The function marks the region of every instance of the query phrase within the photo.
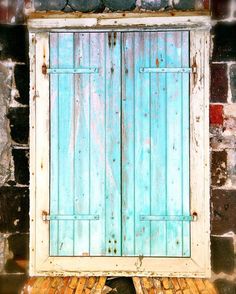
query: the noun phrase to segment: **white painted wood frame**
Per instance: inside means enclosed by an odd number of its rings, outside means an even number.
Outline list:
[[[140,28],[140,16],[119,18],[119,21],[114,21],[115,17],[111,15],[97,25],[98,21],[96,17],[71,18],[29,19],[30,39],[30,161],[30,275],[99,276],[144,276],[209,277],[211,272],[210,263],[210,223],[209,200],[209,121],[208,107],[209,101],[209,49],[210,45],[209,30],[209,16],[194,16],[194,23],[187,17],[159,18],[155,16],[143,17],[141,22],[144,27]],[[87,30],[92,31],[96,29],[111,30],[163,30],[163,24],[166,29],[190,30],[190,64],[196,67],[196,72],[191,74],[190,81],[190,189],[191,213],[197,212],[199,219],[195,222],[191,222],[191,258],[129,257],[49,257],[49,222],[43,221],[42,214],[49,211],[49,187],[50,183],[49,140],[49,75],[42,73],[42,65],[49,66],[49,31],[80,31],[82,27]]]

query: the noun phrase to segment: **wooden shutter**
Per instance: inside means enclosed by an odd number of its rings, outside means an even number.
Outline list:
[[[176,31],[171,32],[89,33],[50,33],[50,40],[50,159],[51,173],[50,188],[50,254],[57,256],[73,255],[152,256],[190,256],[190,248],[189,156],[189,32]],[[157,69],[164,69],[160,73]]]
[[[61,69],[80,69],[80,74],[67,73],[51,74],[51,174],[51,205],[50,214],[55,216],[55,220],[51,220],[50,233],[50,247],[51,255],[104,255],[121,254],[120,225],[121,220],[120,209],[121,190],[120,169],[120,107],[121,87],[120,72],[121,68],[120,49],[120,34],[96,33],[51,33],[50,38],[50,68]],[[97,72],[87,73],[90,68],[99,70]]]
[[[188,216],[190,211],[189,190],[189,72],[184,73],[181,69],[187,70],[189,66],[189,32],[138,32],[123,34],[123,65],[122,120],[122,214],[122,251],[123,255],[168,256],[190,256],[190,230],[189,221],[172,220],[171,216]],[[155,72],[155,68],[166,69],[162,72]],[[172,73],[176,68],[179,72]],[[141,70],[146,68],[146,72]],[[163,220],[159,216],[163,216]]]

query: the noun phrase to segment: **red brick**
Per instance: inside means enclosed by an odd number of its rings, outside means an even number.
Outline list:
[[[216,63],[218,64],[212,64],[211,67],[211,102],[218,102],[225,103],[227,102],[228,92],[228,83],[227,68],[227,64],[222,64]]]
[[[7,23],[8,19],[8,8],[3,6],[4,5],[0,3],[0,23]]]
[[[210,110],[209,114],[210,118],[210,124],[217,125],[223,125],[223,105],[215,104],[210,104]]]
[[[203,4],[205,9],[209,9],[210,5],[209,4],[209,0],[203,0]]]

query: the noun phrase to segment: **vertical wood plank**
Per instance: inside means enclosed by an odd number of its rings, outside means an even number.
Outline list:
[[[185,215],[190,215],[190,172],[189,174],[190,166],[190,151],[189,147],[190,135],[190,125],[189,121],[190,117],[189,107],[190,103],[190,94],[189,87],[190,83],[189,74],[183,72],[182,77],[182,129],[182,188],[182,205],[183,203],[182,214]],[[183,222],[182,235],[183,240],[182,243],[183,248],[182,249],[182,255],[185,257],[190,256],[190,222]],[[189,32],[183,31],[181,36],[182,40],[182,52],[181,50],[182,58],[182,67],[189,67]]]
[[[71,74],[59,74],[59,90],[58,123],[59,139],[58,137],[59,148],[59,213],[62,215],[69,215],[73,214],[74,192],[73,186],[74,174],[74,76]],[[74,64],[74,50],[73,33],[60,33],[59,35],[58,44],[59,68],[73,68]],[[73,221],[59,221],[58,255],[73,255],[73,227]]]
[[[166,74],[151,74],[151,153],[151,215],[166,215],[166,176],[167,172],[166,161],[166,144],[167,140],[166,135],[167,122],[166,111]],[[151,35],[151,67],[166,67],[166,32],[153,32]],[[151,222],[151,256],[166,256],[166,221],[155,222]]]
[[[29,33],[29,47],[30,69],[30,127],[30,163],[29,161],[30,167],[30,210],[29,214],[30,222],[30,249],[29,254],[30,258],[29,267],[29,271],[32,276],[35,271],[35,252],[36,252],[35,248],[36,244],[35,245],[36,237],[36,228],[35,224],[36,224],[35,218],[36,208],[36,179],[35,175],[36,161],[36,135],[35,131],[36,115],[36,102],[35,104],[36,89],[36,37],[35,33]]]
[[[59,168],[59,155],[58,140],[59,132],[58,128],[59,102],[58,96],[59,94],[58,90],[59,84],[58,86],[59,76],[56,74],[50,76],[50,214],[58,214],[59,188],[58,176]],[[58,33],[50,33],[50,68],[57,68],[59,63],[58,48]],[[55,221],[50,221],[50,255],[58,255],[58,221],[54,220]]]
[[[130,256],[134,255],[135,248],[134,244],[135,240],[134,219],[135,212],[134,193],[134,177],[135,173],[134,166],[134,151],[135,147],[134,140],[134,115],[135,115],[134,111],[135,91],[134,87],[135,75],[134,44],[134,33],[123,33],[122,36],[122,86],[122,255],[125,256],[130,255]]]
[[[90,63],[95,67],[99,68],[99,73],[90,76],[90,114],[91,112],[90,121],[90,167],[90,214],[99,214],[99,220],[90,221],[90,255],[106,255],[105,242],[105,164],[105,112],[106,94],[105,89],[106,85],[105,58],[104,54],[105,44],[107,41],[107,34],[95,33],[91,33],[90,40]]]
[[[37,33],[35,42],[36,44],[36,63],[35,78],[36,82],[35,105],[35,151],[36,156],[35,161],[35,189],[36,187],[35,202],[36,208],[35,221],[37,232],[36,234],[35,247],[31,249],[35,251],[39,250],[40,254],[35,254],[35,269],[37,270],[38,266],[42,264],[48,256],[49,252],[49,223],[42,220],[42,211],[49,211],[50,177],[49,154],[49,142],[50,138],[49,129],[50,128],[49,121],[50,108],[49,97],[49,76],[42,73],[42,65],[44,64],[49,65],[49,33]]]
[[[190,56],[191,64],[196,66],[196,72],[193,76],[192,74],[190,83],[191,87],[190,114],[190,123],[191,127],[190,138],[190,166],[191,176],[190,180],[191,194],[191,211],[199,213],[201,215],[196,222],[191,222],[191,257],[200,264],[205,266],[205,271],[206,275],[210,276],[211,269],[210,264],[210,224],[209,201],[209,116],[209,48],[210,44],[209,31],[190,31],[190,44],[191,50]]]
[[[75,206],[75,214],[89,214],[90,202],[90,152],[89,148],[90,144],[90,115],[91,117],[90,108],[90,76],[87,74],[81,74],[79,75],[75,75],[75,123],[74,121],[75,127],[75,141],[74,168],[75,172],[74,174],[75,182],[74,180]],[[90,50],[88,50],[90,43],[90,33],[75,33],[74,41],[75,43],[75,67],[90,67]],[[75,233],[74,237],[75,255],[89,255],[89,221],[84,220],[82,221],[75,221]]]
[[[149,67],[149,58],[150,50],[149,33],[142,32],[134,33],[135,37],[135,45],[134,49],[135,59],[135,115],[134,124],[135,122],[135,232],[136,236],[135,241],[135,255],[150,255],[150,221],[140,221],[140,215],[150,215],[150,96],[150,85],[149,74],[144,74],[139,71],[140,67]]]
[[[182,154],[181,150],[182,144],[181,117],[182,113],[181,108],[181,76],[177,73],[167,73],[167,117],[168,123],[167,138],[167,190],[167,215],[181,215],[182,209]],[[167,256],[182,256],[182,226],[181,222],[167,221]],[[167,56],[167,67],[181,67],[181,32],[167,32],[166,46]]]
[[[120,179],[121,171],[121,142],[120,123],[121,91],[121,34],[116,32],[112,33],[108,33],[108,38],[106,43],[106,123],[106,147],[106,187],[105,185],[106,193],[106,249],[107,255],[121,255],[121,177]]]

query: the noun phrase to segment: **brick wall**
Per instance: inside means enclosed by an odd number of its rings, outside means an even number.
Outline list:
[[[16,289],[20,287],[26,278],[29,241],[29,224],[28,220],[29,206],[29,193],[28,189],[29,179],[28,157],[29,153],[28,143],[29,123],[29,80],[27,32],[25,25],[16,25],[16,22],[23,22],[22,11],[18,10],[18,14],[14,16],[16,12],[11,10],[14,7],[9,7],[9,11],[4,11],[1,6],[0,14],[2,24],[0,26],[0,293],[16,293]],[[13,21],[14,25],[7,23],[12,23]]]
[[[28,106],[29,94],[29,86],[28,47],[27,30],[24,24],[25,13],[35,9],[30,0],[1,0],[0,5],[0,143],[0,293],[15,293],[24,281],[27,275],[28,243],[28,211],[29,207],[28,186],[29,179],[28,162],[28,155],[29,110]],[[236,250],[236,157],[236,20],[236,0],[214,0],[211,5],[214,24],[212,30],[213,45],[212,49],[210,103],[210,134],[211,156],[211,216],[212,234],[211,241],[213,278],[221,293],[236,293],[236,272],[234,259]],[[61,0],[53,1],[35,0],[34,4],[37,10],[63,9],[68,10],[76,9],[82,11],[100,11],[140,9],[150,9],[155,10],[162,9],[198,9],[207,8],[209,4],[207,0],[151,0],[116,0],[104,0],[80,1],[70,0],[71,6],[64,7],[65,1]]]
[[[213,44],[212,49],[211,72],[210,107],[210,135],[211,157],[211,231],[212,262],[213,277],[221,293],[236,293],[236,288],[235,284],[236,280],[235,258],[236,248],[236,149],[236,51],[236,2],[233,0],[220,0],[212,2],[212,17],[214,24],[212,31]]]

